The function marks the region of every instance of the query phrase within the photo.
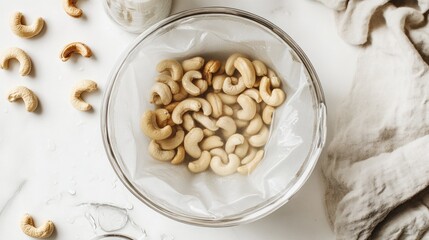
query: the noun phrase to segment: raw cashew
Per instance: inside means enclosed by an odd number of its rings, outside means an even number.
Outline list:
[[[81,17],[83,13],[83,11],[75,6],[75,2],[76,4],[77,0],[63,0],[63,7],[66,13],[70,16],[77,18]]]
[[[168,125],[162,128],[158,128],[160,127],[156,124],[156,116],[155,111],[147,110],[143,115],[141,121],[141,128],[145,135],[152,139],[156,140],[160,140],[167,139],[172,133],[172,127]]]
[[[270,134],[268,127],[264,125],[258,133],[258,134],[255,135],[250,137],[248,140],[251,146],[252,145],[254,147],[260,147],[264,146],[267,142],[269,137],[269,132]]]
[[[255,157],[250,162],[245,165],[241,166],[237,168],[237,172],[241,173],[239,174],[247,175],[249,174],[255,169],[262,159],[264,154],[264,150],[259,150],[255,155]]]
[[[282,104],[284,101],[286,97],[285,93],[280,89],[276,88],[271,91],[270,86],[270,79],[266,77],[263,77],[260,84],[259,88],[260,94],[264,102],[271,106],[276,107]]]
[[[204,171],[209,167],[211,159],[211,156],[209,152],[207,151],[203,151],[198,159],[189,163],[188,165],[188,169],[192,172],[195,173],[199,173]]]
[[[254,100],[258,103],[262,102],[262,99],[260,95],[258,90],[253,88],[251,88],[246,90],[241,94],[243,94],[248,96]]]
[[[237,103],[237,96],[233,96],[223,93],[218,93],[218,95],[221,99],[223,103],[227,105],[231,105]]]
[[[201,155],[201,150],[198,144],[201,142],[204,137],[203,130],[200,128],[194,128],[185,136],[184,141],[184,147],[186,151],[191,157],[195,158],[199,158]]]
[[[184,148],[183,146],[179,146],[177,149],[176,154],[172,160],[171,159],[171,163],[176,165],[182,163],[184,161],[186,153]]]
[[[200,146],[202,150],[206,150],[208,151],[212,149],[222,147],[224,144],[222,140],[219,136],[211,136],[206,138],[201,142]]]
[[[32,62],[29,56],[22,50],[18,48],[11,48],[2,54],[0,61],[0,67],[3,69],[7,70],[9,67],[9,60],[14,59],[16,59],[20,64],[20,69],[19,71],[21,76],[24,76],[29,75],[32,69]]]
[[[257,134],[261,129],[263,125],[263,121],[260,115],[261,114],[256,114],[254,118],[250,121],[244,132],[244,136],[251,136]]]
[[[188,132],[195,127],[195,122],[191,115],[189,113],[185,113],[187,114],[184,114],[182,118],[183,118],[183,124],[182,124],[186,131],[188,131]]]
[[[212,110],[212,117],[217,118],[219,118],[223,113],[223,104],[221,98],[215,93],[208,93],[206,96],[207,101],[210,103]]]
[[[161,128],[166,126],[171,118],[171,116],[169,112],[165,109],[156,109],[155,112],[156,118],[156,122],[159,127],[161,127]]]
[[[86,45],[84,43],[78,42],[74,42],[65,46],[62,51],[60,56],[62,61],[64,62],[70,59],[71,55],[74,53],[79,54],[84,57],[88,58],[92,56],[92,52],[90,48]]]
[[[268,125],[272,123],[273,113],[274,115],[275,108],[269,105],[268,105],[263,109],[262,116],[263,122]]]
[[[22,231],[28,236],[33,238],[37,238],[44,239],[49,238],[53,233],[55,229],[54,223],[53,222],[49,220],[39,227],[37,229],[35,226],[33,218],[28,214],[25,214],[21,221],[21,222],[20,226]]]
[[[206,92],[208,88],[208,82],[206,80],[200,79],[195,81],[195,86],[197,86],[200,90],[200,95]]]
[[[156,79],[156,81],[162,83],[167,84],[171,91],[171,94],[178,94],[180,91],[180,86],[178,82],[174,81],[170,75],[164,74],[160,74]]]
[[[223,113],[228,116],[232,116],[233,114],[233,109],[227,105],[223,105]]]
[[[197,96],[201,94],[202,93],[202,89],[201,89],[192,82],[193,80],[202,78],[202,74],[198,71],[190,71],[186,72],[184,76],[183,75],[182,84],[183,88],[190,94],[194,96]]]
[[[236,118],[235,123],[238,129],[239,128],[243,128],[248,126],[249,122],[250,121],[239,120],[241,119],[237,119]]]
[[[231,76],[233,75],[235,70],[234,63],[235,62],[237,58],[242,57],[246,57],[245,55],[238,53],[234,53],[236,54],[232,54],[227,60],[225,66],[225,71],[227,75]]]
[[[234,67],[239,71],[244,81],[245,86],[248,88],[252,88],[256,80],[256,75],[254,67],[252,63],[249,59],[242,57],[240,57],[236,59],[234,63]]]
[[[13,14],[11,18],[10,25],[12,32],[16,34],[18,36],[24,38],[31,38],[39,34],[43,28],[44,26],[44,22],[43,18],[38,18],[34,21],[32,25],[24,25],[23,23],[24,17],[22,13],[21,12],[17,12]]]
[[[164,105],[168,105],[172,100],[172,94],[170,89],[166,84],[159,82],[157,82],[151,87],[150,103],[153,103],[159,105],[163,104]]]
[[[194,70],[198,70],[202,68],[204,66],[204,62],[205,62],[204,58],[200,57],[193,57],[195,58],[188,59],[183,61],[182,63],[183,71],[186,72]]]
[[[212,86],[215,93],[221,92],[223,86],[224,80],[225,80],[227,76],[223,74],[221,75],[215,75],[212,79]]]
[[[256,155],[256,154],[258,150],[255,148],[251,147],[248,152],[246,156],[241,160],[241,164],[244,165],[248,163],[253,160]]]
[[[216,120],[213,119],[207,116],[206,116],[199,112],[194,112],[192,115],[193,118],[199,123],[206,128],[212,131],[216,131],[220,128],[216,126]]]
[[[179,91],[178,93],[173,95],[174,102],[175,101],[181,101],[187,98],[188,94],[186,90],[183,87],[181,82],[178,82],[179,87]]]
[[[254,118],[254,117],[256,113],[256,102],[248,96],[243,94],[242,94],[238,97],[237,101],[240,106],[241,106],[242,110],[237,111],[237,115],[238,119],[248,121]]]
[[[170,74],[173,80],[178,81],[182,79],[183,74],[183,70],[181,64],[175,60],[164,60],[159,63],[158,64],[156,68],[158,72],[162,73],[163,72],[167,70]]]
[[[184,140],[185,132],[181,129],[180,129],[176,131],[175,135],[163,140],[158,140],[157,142],[163,150],[171,150],[175,149],[182,144]]]
[[[154,140],[151,140],[151,142],[149,144],[148,150],[150,155],[155,159],[161,161],[171,161],[175,156],[175,151],[173,150],[165,150],[161,149],[160,145]]]
[[[203,133],[205,137],[210,137],[215,135],[215,131],[209,130],[210,129],[205,129],[204,128]]]
[[[267,73],[268,78],[270,78],[271,87],[275,88],[279,88],[281,86],[281,82],[280,79],[279,79],[274,71],[270,69],[268,69],[268,73]]]
[[[249,144],[247,140],[246,139],[245,137],[244,140],[242,144],[236,146],[234,152],[238,157],[242,158],[246,156],[249,148]]]
[[[192,98],[188,98],[190,99],[199,101],[201,104],[201,108],[203,112],[204,115],[208,116],[212,114],[212,107],[210,103],[205,99],[203,98],[196,97]]]
[[[221,62],[217,60],[209,60],[204,67],[203,73],[203,77],[208,83],[208,85],[212,85],[212,75],[217,72],[218,72],[221,66]]]
[[[225,176],[230,175],[236,172],[238,167],[240,166],[240,159],[237,155],[233,154],[229,154],[228,157],[228,163],[225,164],[219,156],[215,156],[211,159],[210,166],[214,173],[221,176]]]
[[[243,78],[240,77],[238,80],[237,84],[233,84],[233,79],[236,77],[227,77],[224,81],[222,89],[224,93],[228,94],[229,95],[237,95],[244,91],[246,88]]]
[[[225,145],[225,151],[229,154],[234,152],[236,148],[236,146],[243,144],[245,140],[243,135],[236,133],[229,137]]]
[[[26,109],[28,112],[32,112],[36,110],[38,106],[38,99],[36,95],[29,89],[25,87],[21,86],[15,88],[9,92],[8,97],[9,102],[13,102],[19,99],[21,99],[24,101]]]
[[[92,109],[92,106],[84,101],[81,96],[83,92],[89,92],[87,93],[93,92],[97,90],[97,85],[98,84],[93,81],[89,80],[81,80],[77,82],[72,91],[71,98],[71,102],[74,107],[78,110],[83,111],[88,111]]]
[[[259,77],[267,75],[268,71],[266,66],[263,62],[258,60],[254,60],[252,63],[254,67],[256,75],[256,76],[260,76]]]
[[[221,116],[216,123],[216,127],[217,126],[222,129],[222,133],[225,138],[228,138],[237,132],[237,127],[234,120],[231,117],[227,116]]]
[[[183,121],[182,117],[184,113],[188,112],[189,111],[199,111],[202,106],[200,102],[198,100],[192,99],[186,99],[179,103],[173,111],[172,114],[172,118],[173,122],[177,124],[181,124]]]
[[[223,163],[228,163],[228,155],[224,149],[222,148],[215,148],[210,150],[210,154],[213,156],[217,156],[220,157]]]

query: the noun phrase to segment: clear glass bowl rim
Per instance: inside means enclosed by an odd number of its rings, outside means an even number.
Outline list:
[[[138,199],[157,212],[177,221],[198,226],[213,227],[225,227],[248,223],[255,221],[268,215],[284,205],[304,184],[311,174],[317,162],[321,152],[325,144],[327,127],[326,122],[326,116],[327,112],[324,95],[319,79],[316,72],[311,63],[303,51],[293,39],[284,31],[269,21],[255,14],[238,9],[226,7],[203,7],[180,12],[169,17],[153,25],[137,37],[124,52],[115,65],[115,67],[110,74],[106,90],[102,104],[101,119],[101,128],[103,141],[106,153],[111,165],[121,181],[130,192]],[[112,92],[118,74],[128,57],[139,44],[159,29],[184,18],[201,15],[212,15],[210,14],[223,15],[230,15],[236,17],[243,18],[268,29],[292,49],[294,54],[298,57],[306,69],[312,84],[312,92],[315,99],[316,118],[315,133],[313,137],[312,148],[305,161],[296,175],[296,180],[293,186],[249,210],[227,218],[217,219],[203,218],[192,216],[186,214],[174,212],[159,205],[143,195],[133,183],[128,178],[118,162],[110,140],[108,120],[109,122],[109,106]]]

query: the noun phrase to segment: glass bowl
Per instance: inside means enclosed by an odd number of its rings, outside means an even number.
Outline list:
[[[190,10],[176,14],[154,25],[139,36],[124,53],[111,73],[102,108],[101,125],[104,144],[110,162],[121,181],[138,199],[156,211],[178,221],[201,226],[220,227],[231,226],[254,221],[274,211],[283,205],[302,187],[314,168],[325,142],[326,130],[326,110],[323,93],[317,76],[310,62],[298,45],[282,30],[263,18],[241,10],[215,7]],[[247,176],[236,174],[224,177],[217,176],[210,171],[198,174],[189,173],[185,164],[178,166],[153,160],[147,152],[149,140],[140,130],[139,121],[143,112],[154,107],[149,102],[150,89],[158,73],[154,69],[161,59],[172,58],[181,60],[195,56],[202,56],[206,58],[224,59],[234,52],[240,52],[248,55],[253,59],[261,60],[277,73],[283,83],[283,89],[288,95],[287,101],[276,110],[271,128],[269,141],[265,147],[264,158],[254,172]]]

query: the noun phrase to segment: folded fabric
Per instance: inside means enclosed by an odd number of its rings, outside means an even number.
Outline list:
[[[412,1],[364,0],[319,0],[336,10],[339,33],[348,43],[361,46],[361,53],[357,62],[355,77],[350,94],[341,107],[333,139],[329,146],[327,158],[323,160],[322,167],[326,181],[326,201],[327,211],[334,229],[337,239],[429,239],[429,75],[429,67],[425,60],[429,59],[429,28],[425,14],[428,9],[429,0]]]

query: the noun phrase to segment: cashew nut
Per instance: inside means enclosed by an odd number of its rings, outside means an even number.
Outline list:
[[[246,156],[241,160],[241,164],[244,165],[248,163],[253,160],[256,155],[256,154],[258,150],[258,149],[251,147],[248,152]]]
[[[154,84],[151,89],[150,102],[158,105],[162,104],[164,105],[168,105],[172,100],[172,94],[170,88],[166,84],[159,82],[158,82]]]
[[[218,95],[224,104],[228,105],[232,105],[236,103],[237,103],[237,96],[234,96],[223,93],[218,93]]]
[[[181,82],[178,82],[179,86],[179,93],[173,95],[174,102],[175,101],[181,101],[187,98],[188,94],[186,90],[183,87]]]
[[[170,113],[172,113],[175,108],[180,102],[173,102],[169,104],[165,106],[164,105],[164,109],[165,109]]]
[[[141,128],[145,135],[152,139],[156,140],[160,140],[167,139],[172,133],[172,127],[168,125],[160,129],[156,122],[156,115],[155,111],[147,110],[143,115],[141,121]]]
[[[169,112],[165,109],[156,109],[155,112],[156,118],[156,122],[159,127],[163,127],[167,125],[168,125],[168,123],[171,118],[171,116]]]
[[[266,66],[263,62],[258,60],[254,60],[252,63],[254,67],[256,75],[256,76],[260,76],[259,77],[267,75],[268,71]]]
[[[248,121],[254,118],[257,109],[256,108],[256,102],[248,96],[243,94],[242,94],[238,97],[237,101],[240,106],[241,106],[242,110],[237,111],[237,115],[238,119]]]
[[[203,151],[198,159],[189,163],[188,165],[188,169],[192,172],[195,173],[199,173],[204,171],[209,167],[211,159],[211,156],[209,152],[207,151]]]
[[[256,80],[256,75],[254,67],[252,63],[249,59],[242,57],[240,57],[236,59],[234,63],[234,67],[239,71],[244,81],[245,86],[248,88],[252,88]]]
[[[245,137],[246,136],[249,136],[257,134],[261,129],[263,125],[263,121],[260,115],[261,114],[256,114],[254,118],[250,121],[248,126],[246,128],[244,132]]]
[[[225,144],[225,150],[229,155],[229,153],[233,153],[235,150],[237,145],[239,145],[243,144],[245,140],[243,135],[236,133],[229,137],[226,143]]]
[[[163,150],[160,146],[155,140],[151,140],[151,141],[149,144],[148,150],[150,155],[155,159],[161,161],[171,161],[175,156],[175,151],[173,150]]]
[[[21,229],[24,233],[30,237],[35,238],[45,239],[50,237],[53,233],[55,229],[54,223],[53,222],[49,220],[44,223],[44,224],[37,228],[35,226],[33,218],[28,214],[25,214],[22,219],[20,225]]]
[[[79,54],[84,57],[88,58],[92,56],[92,52],[90,48],[86,45],[84,43],[78,42],[74,42],[65,46],[62,51],[60,56],[62,61],[64,62],[70,59],[71,55],[74,53]]]
[[[266,77],[263,77],[260,84],[259,88],[260,94],[264,102],[271,106],[276,107],[282,104],[284,101],[286,97],[285,93],[280,89],[276,88],[271,91],[270,86],[270,79]]]
[[[188,112],[189,111],[195,111],[195,112],[199,111],[202,106],[202,105],[198,100],[192,99],[186,99],[179,103],[173,111],[172,114],[172,118],[173,122],[177,124],[181,124],[183,121],[182,117],[184,113]]]
[[[38,99],[36,95],[29,89],[25,87],[21,86],[15,88],[9,92],[8,97],[9,102],[13,102],[19,99],[21,99],[24,101],[26,109],[28,112],[32,112],[36,110],[38,106]]]
[[[195,81],[195,86],[197,86],[200,90],[200,94],[202,94],[206,92],[208,88],[208,83],[207,81],[202,79],[199,79]]]
[[[203,112],[204,115],[208,116],[212,114],[212,107],[210,103],[205,99],[204,98],[194,97],[195,98],[190,98],[188,99],[195,100],[196,100],[200,102],[201,104],[201,108]]]
[[[227,77],[224,81],[222,89],[224,93],[231,95],[237,95],[244,91],[246,88],[243,78],[239,78],[237,84],[233,84],[232,80],[236,78],[234,77]]]
[[[269,136],[269,132],[270,134],[268,127],[264,125],[258,133],[258,134],[255,135],[250,137],[248,140],[251,146],[252,145],[254,147],[261,147],[265,145],[268,140]]]
[[[214,73],[218,72],[221,67],[221,62],[217,60],[209,60],[204,67],[203,74],[204,79],[208,82],[208,85],[211,85],[212,83],[212,77],[213,73]]]
[[[156,81],[162,83],[167,84],[171,91],[171,94],[178,94],[180,91],[180,86],[178,82],[174,81],[170,75],[164,74],[160,74],[156,79]]]
[[[241,94],[243,94],[248,96],[254,100],[258,103],[262,102],[262,99],[260,95],[258,90],[253,88],[251,88],[246,90]]]
[[[83,11],[75,6],[75,2],[76,4],[77,0],[63,0],[63,7],[66,13],[71,16],[77,18],[81,17],[83,13]]]
[[[245,55],[238,53],[234,53],[236,54],[233,54],[229,57],[228,58],[225,65],[225,71],[227,75],[232,76],[234,73],[235,69],[234,64],[236,59],[240,57],[246,57]]]
[[[230,175],[236,172],[238,167],[240,166],[240,159],[237,155],[233,154],[229,154],[228,157],[228,163],[225,164],[219,156],[215,156],[211,159],[210,166],[214,173],[221,176],[225,176]]]
[[[245,165],[241,166],[237,168],[237,172],[241,173],[239,174],[247,175],[249,174],[255,169],[262,159],[264,154],[264,150],[259,150],[255,155],[255,157],[250,162]]]
[[[224,149],[222,148],[215,148],[210,150],[210,154],[213,156],[217,156],[220,157],[223,163],[228,163],[228,155]]]
[[[223,105],[223,113],[228,116],[232,116],[233,114],[233,109],[227,105]]]
[[[184,148],[183,146],[179,146],[177,149],[176,155],[174,157],[171,161],[171,163],[176,165],[182,163],[184,161],[186,153]]]
[[[280,79],[279,79],[274,71],[270,69],[268,69],[268,73],[267,74],[268,78],[270,78],[271,87],[275,88],[279,88],[281,86],[281,82]]]
[[[237,127],[238,128],[243,128],[247,126],[248,126],[249,122],[249,121],[242,120],[238,119],[236,119],[234,120]]]
[[[197,96],[201,94],[202,93],[202,89],[201,89],[193,83],[191,82],[195,79],[200,79],[202,78],[202,74],[198,71],[187,71],[183,77],[182,82],[182,84],[183,88],[190,94],[194,96]]]
[[[234,120],[231,117],[227,116],[221,116],[216,123],[216,126],[222,129],[222,133],[225,138],[228,138],[237,132],[237,127]]]
[[[212,131],[216,131],[220,128],[216,126],[216,120],[213,119],[199,112],[194,112],[192,115],[193,118],[199,123],[206,128]]]
[[[3,69],[7,70],[9,67],[9,60],[14,59],[16,59],[20,64],[20,69],[19,71],[21,76],[24,76],[29,75],[32,69],[32,62],[29,56],[22,50],[18,48],[11,48],[2,54],[0,61],[0,67]]]
[[[200,146],[202,150],[206,150],[208,151],[212,149],[222,147],[224,144],[222,140],[219,136],[211,136],[206,138],[201,142]]]
[[[38,18],[34,21],[32,25],[27,25],[23,24],[24,18],[23,14],[21,12],[17,12],[13,14],[11,18],[10,25],[12,32],[16,34],[18,36],[24,38],[31,38],[39,34],[43,28],[44,26],[44,22],[43,18]]]
[[[212,86],[215,93],[217,93],[221,91],[223,86],[224,80],[225,80],[227,76],[223,74],[221,75],[215,75],[212,79]]]
[[[93,81],[89,80],[81,80],[77,82],[72,91],[71,98],[71,102],[73,106],[74,107],[78,110],[83,111],[88,111],[92,109],[92,106],[84,101],[81,96],[84,92],[88,92],[89,93],[97,90],[97,85],[98,84]]]
[[[211,106],[212,110],[212,117],[217,118],[219,118],[221,115],[222,117],[223,109],[223,104],[221,98],[215,93],[208,93],[206,96],[207,100]]]
[[[268,125],[271,124],[273,116],[275,109],[275,108],[269,105],[268,105],[263,109],[262,116],[263,122]]]
[[[181,129],[180,129],[176,131],[175,135],[163,140],[158,140],[157,142],[161,147],[162,149],[167,150],[171,150],[175,149],[182,144],[184,140],[185,132]]]
[[[246,156],[249,148],[249,144],[247,140],[246,139],[245,137],[244,140],[242,144],[236,146],[234,152],[238,157],[242,158]]]
[[[215,135],[215,131],[209,130],[210,129],[205,129],[204,128],[203,133],[205,137],[210,137]]]
[[[201,150],[198,144],[201,142],[204,137],[203,130],[200,128],[192,128],[185,137],[184,140],[184,146],[185,150],[191,157],[195,158],[199,158],[201,155]]]
[[[195,58],[188,59],[183,61],[182,63],[183,71],[186,72],[190,71],[197,70],[201,69],[204,65],[205,59],[201,57],[193,57]]]
[[[182,79],[183,74],[183,70],[181,64],[175,60],[164,60],[159,63],[158,64],[156,68],[158,72],[169,71],[171,76],[173,80],[178,81]]]
[[[182,124],[186,131],[188,131],[188,132],[195,127],[195,122],[191,115],[189,113],[185,113],[187,114],[184,114],[182,118],[183,118],[183,124]]]

